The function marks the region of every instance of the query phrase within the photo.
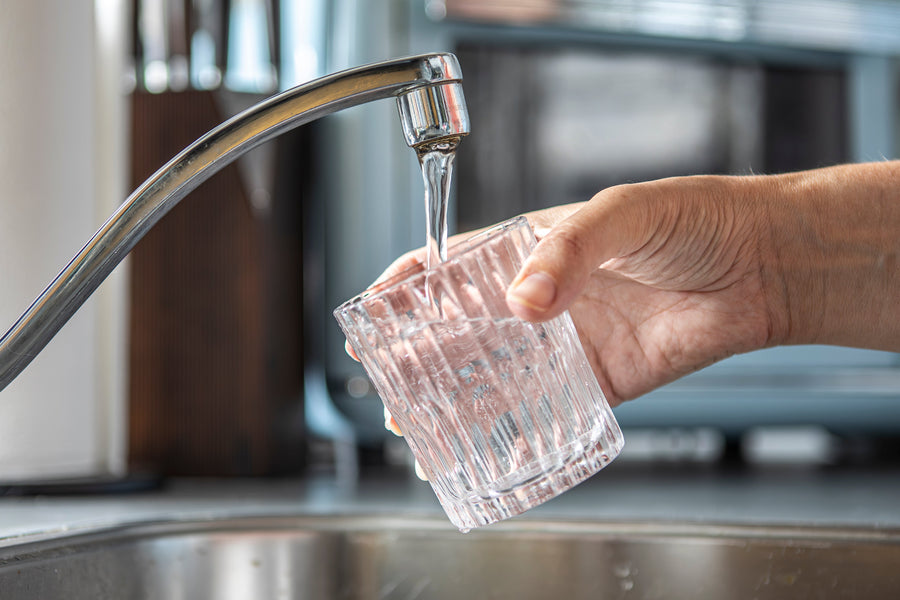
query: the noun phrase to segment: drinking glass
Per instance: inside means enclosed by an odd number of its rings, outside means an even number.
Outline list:
[[[546,323],[528,323],[513,316],[505,302],[506,290],[536,242],[526,218],[518,216],[451,248],[447,260],[426,271],[421,264],[377,285],[334,310],[334,314],[388,410],[392,414],[452,523],[463,531],[517,515],[556,496],[594,474],[616,457],[623,445],[623,436],[588,362],[568,312]]]

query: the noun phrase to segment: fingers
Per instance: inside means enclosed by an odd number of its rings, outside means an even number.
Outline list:
[[[418,249],[407,253],[399,257],[390,265],[378,277],[367,289],[370,290],[377,287],[384,282],[399,274],[416,266],[422,263],[424,259],[424,249]],[[345,340],[345,352],[354,360],[359,362],[359,358],[350,344],[349,341]]]
[[[567,309],[584,287],[591,273],[606,261],[631,251],[643,241],[646,220],[640,214],[642,207],[633,200],[633,189],[624,187],[605,190],[583,205],[545,233],[508,290],[506,299],[510,310],[517,316],[528,321],[544,321],[555,317]]]
[[[424,263],[426,248],[419,248],[402,255],[387,267],[367,289],[372,290],[393,277]],[[562,209],[555,208],[533,213],[535,216],[532,225],[536,232],[548,229],[549,225],[543,225],[550,222],[550,215],[555,214]],[[448,246],[452,246],[473,236],[483,230],[481,229],[455,235],[448,239]],[[345,352],[354,360],[359,362],[359,358],[348,341],[345,341]],[[531,215],[528,220],[532,220]]]
[[[415,460],[414,465],[415,473],[418,478],[423,481],[428,481],[427,475],[418,460]]]
[[[399,257],[369,286],[370,288],[379,284],[391,278],[424,262],[425,258],[425,248],[420,248],[409,252]]]
[[[425,262],[427,249],[423,247],[408,252],[396,259],[373,283],[370,287],[376,286],[381,283],[401,273]],[[481,229],[455,235],[448,238],[448,248],[453,246],[479,233]]]
[[[398,436],[402,437],[403,434],[398,425],[386,407],[384,407],[385,428],[389,431]],[[414,470],[417,477],[423,481],[428,481],[428,478],[424,470],[418,461],[419,460],[414,460]]]
[[[384,418],[384,425],[387,430],[391,432],[395,435],[401,437],[403,436],[402,432],[399,427],[397,423],[394,419],[391,414],[385,406],[383,410]]]
[[[524,214],[536,236],[539,241],[549,233],[556,225],[565,220],[586,206],[587,202],[576,203],[556,206]]]

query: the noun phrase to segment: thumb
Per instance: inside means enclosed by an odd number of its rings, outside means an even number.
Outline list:
[[[608,260],[628,254],[643,245],[647,223],[646,214],[632,199],[622,186],[601,191],[579,210],[553,227],[537,245],[509,287],[506,297],[507,305],[515,316],[530,321],[546,321],[564,312],[584,288],[591,273]]]

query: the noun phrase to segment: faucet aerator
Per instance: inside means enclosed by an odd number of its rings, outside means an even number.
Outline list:
[[[470,124],[461,83],[453,82],[418,88],[396,98],[404,136],[408,145],[414,148],[424,145],[446,140],[456,140],[470,132]]]

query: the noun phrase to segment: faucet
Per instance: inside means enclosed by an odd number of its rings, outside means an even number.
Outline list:
[[[432,53],[371,64],[335,73],[293,88],[263,101],[211,130],[168,162],[134,191],[0,339],[0,392],[21,373],[137,243],[161,218],[192,190],[215,173],[253,148],[287,131],[342,109],[388,97],[396,97],[406,144],[418,151],[431,145],[455,140],[469,132],[470,126],[461,84],[461,70],[455,56],[448,53]]]

